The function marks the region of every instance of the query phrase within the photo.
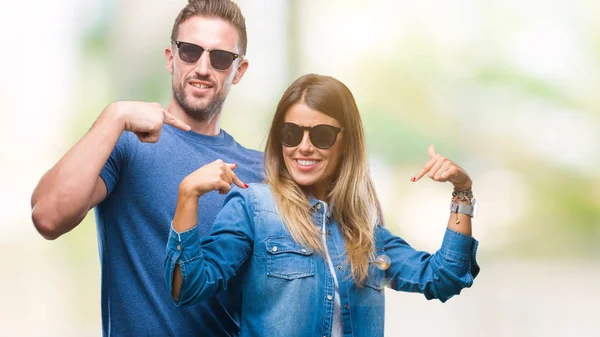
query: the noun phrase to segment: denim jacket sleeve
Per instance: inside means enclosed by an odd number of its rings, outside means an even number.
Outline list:
[[[252,211],[250,206],[248,190],[234,188],[227,196],[222,209],[217,216],[214,224],[209,234],[201,239],[197,227],[195,227],[179,234],[171,228],[166,251],[166,257],[164,265],[164,276],[169,293],[171,293],[174,267],[179,264],[182,275],[182,282],[178,299],[173,301],[176,306],[183,306],[203,301],[226,289],[229,281],[252,253],[253,241]]]
[[[471,286],[480,269],[475,258],[478,242],[473,238],[457,232],[447,229],[440,249],[434,254],[418,251],[409,246],[403,239],[393,235],[385,228],[378,226],[377,233],[378,245],[382,244],[386,255],[391,259],[391,265],[386,271],[386,277],[392,289],[402,291],[423,293],[427,299],[438,299],[443,303],[453,296],[459,294],[462,289]]]

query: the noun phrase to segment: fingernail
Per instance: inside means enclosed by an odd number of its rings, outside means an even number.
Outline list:
[[[248,184],[244,184],[244,187],[247,188],[250,186]]]
[[[410,180],[411,182],[415,182],[416,181],[416,177],[412,177]]]

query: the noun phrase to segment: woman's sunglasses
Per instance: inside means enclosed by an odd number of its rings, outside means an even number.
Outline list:
[[[179,58],[186,63],[196,63],[204,52],[205,51],[209,53],[210,62],[213,68],[220,70],[227,70],[232,65],[233,61],[241,56],[238,54],[222,50],[213,49],[209,49],[190,43],[178,41],[173,41],[178,49]]]
[[[310,127],[305,127],[292,123],[283,123],[279,125],[279,134],[281,142],[284,146],[291,147],[298,146],[302,141],[305,131],[309,131],[309,139],[314,146],[320,149],[326,149],[331,147],[336,142],[337,136],[342,130],[342,128],[335,127],[330,125],[322,124]]]

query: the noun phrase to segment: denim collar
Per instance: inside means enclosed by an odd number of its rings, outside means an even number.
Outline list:
[[[327,203],[318,199],[311,195],[309,201],[310,208],[313,210],[317,210],[318,212],[317,205],[317,204],[326,205],[327,205],[327,211],[326,216],[329,220],[331,217],[331,210],[332,206],[327,204]]]

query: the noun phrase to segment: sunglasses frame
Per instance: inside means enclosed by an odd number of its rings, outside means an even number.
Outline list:
[[[344,128],[343,127],[339,128],[328,124],[320,124],[312,126],[301,126],[294,123],[289,122],[285,122],[278,125],[279,132],[281,133],[285,125],[292,125],[302,130],[302,137],[299,143],[295,145],[290,145],[283,142],[283,135],[279,134],[280,140],[283,146],[290,147],[296,147],[301,144],[301,143],[304,138],[304,133],[308,130],[309,139],[312,145],[320,149],[327,149],[331,147],[337,142],[338,134],[342,132]],[[322,127],[324,126],[334,130],[335,134],[334,141],[329,145],[325,147],[321,147],[316,145],[313,140],[311,134],[313,129],[317,127]]]
[[[209,58],[211,67],[217,70],[222,71],[228,70],[232,65],[237,58],[243,59],[243,55],[238,54],[224,50],[218,49],[211,49],[205,48],[196,44],[191,43],[182,41],[172,41],[173,44],[175,44],[178,50],[177,53],[178,57],[185,63],[190,64],[195,64],[202,56],[203,52],[209,52]],[[226,69],[221,69],[214,67],[212,59],[210,57],[210,53],[213,51],[217,51],[226,53],[232,55],[233,59],[230,65]],[[180,46],[183,44],[194,46],[202,49],[198,58],[195,62],[188,62],[182,59],[180,54],[181,50]]]

